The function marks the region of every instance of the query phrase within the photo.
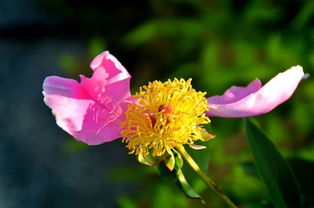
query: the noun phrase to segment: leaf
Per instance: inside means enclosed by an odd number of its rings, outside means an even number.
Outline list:
[[[288,160],[292,168],[295,172],[295,175],[300,185],[300,188],[303,195],[308,198],[311,198],[314,203],[314,188],[313,183],[309,183],[309,181],[313,181],[314,171],[314,162],[312,161],[303,160],[298,158],[294,158]]]
[[[273,203],[276,208],[301,208],[301,203],[300,191],[295,177],[288,163],[284,159],[279,152],[272,142],[267,138],[265,134],[260,131],[249,119],[244,119],[244,123],[247,139],[254,157],[256,168],[260,176],[263,180],[268,189],[271,198]]]
[[[161,163],[158,165],[158,169],[161,176],[163,178],[170,181],[174,181],[187,197],[194,199],[200,199],[204,204],[204,202],[200,195],[196,192],[195,192],[191,186],[187,181],[181,169],[170,171],[163,163]]]
[[[176,172],[176,173],[178,181],[177,182],[179,186],[183,191],[186,195],[187,197],[197,199],[201,199],[201,200],[203,204],[204,202],[199,194],[195,192],[191,186],[187,181],[184,175],[183,174],[182,170],[181,169]]]
[[[299,185],[303,198],[303,203],[306,208],[306,204],[314,204],[314,186],[308,181],[312,181],[312,180],[314,173],[314,162],[305,160],[298,158],[289,158],[288,161],[291,167],[294,172]],[[241,164],[241,166],[245,172],[256,177],[258,177],[256,169],[253,163],[251,162],[246,162]]]
[[[313,181],[314,169],[314,162],[312,161],[303,160],[298,158],[294,158],[288,160],[292,168],[295,172],[296,177],[298,182],[300,186],[301,191],[304,198],[304,207],[309,207],[305,205],[313,205],[314,203],[314,187],[312,181]]]

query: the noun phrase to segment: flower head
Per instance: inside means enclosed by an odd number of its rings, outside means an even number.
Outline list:
[[[93,71],[91,79],[81,75],[81,81],[54,76],[50,76],[45,79],[43,85],[44,102],[51,108],[59,126],[75,138],[90,145],[95,145],[114,140],[122,136],[131,152],[141,156],[148,154],[155,156],[160,156],[183,144],[190,144],[199,139],[208,139],[213,138],[201,126],[210,122],[205,113],[209,116],[228,117],[247,117],[266,113],[273,109],[290,98],[301,80],[306,77],[301,66],[294,66],[284,72],[280,73],[263,86],[257,78],[246,87],[233,86],[221,96],[213,96],[206,100],[205,93],[195,91],[191,86],[191,79],[186,81],[182,79],[164,82],[155,81],[141,88],[135,96],[131,96],[129,86],[131,77],[128,72],[114,56],[106,50],[94,58],[90,65]]]
[[[201,127],[211,121],[204,114],[208,109],[205,93],[194,90],[191,85],[191,79],[186,81],[183,79],[174,79],[173,81],[169,80],[165,82],[155,81],[150,83],[146,86],[140,88],[140,92],[135,95],[137,99],[136,103],[129,104],[125,121],[121,124],[122,130],[121,134],[123,137],[123,141],[127,143],[127,147],[136,155],[146,155],[150,153],[154,156],[160,156],[181,145],[187,144],[191,144],[195,141],[203,138],[204,129]]]

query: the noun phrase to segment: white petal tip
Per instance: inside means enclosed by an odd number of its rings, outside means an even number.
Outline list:
[[[189,146],[192,147],[190,148],[197,150],[207,149],[206,148],[206,146],[193,144]]]
[[[95,57],[90,64],[90,68],[94,69],[100,66],[102,62],[104,57],[105,57],[109,54],[110,54],[108,50],[107,50],[105,51],[104,51]]]
[[[305,75],[304,73],[303,79],[308,79],[310,76],[309,72],[308,74],[307,72]]]

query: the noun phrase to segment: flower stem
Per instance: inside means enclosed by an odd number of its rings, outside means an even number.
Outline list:
[[[181,146],[177,148],[176,148],[181,155],[187,162],[190,166],[199,176],[220,198],[231,208],[237,208],[237,207],[223,192],[214,181],[211,180],[207,175],[207,174],[202,171],[197,164],[189,154],[184,148],[185,147]]]

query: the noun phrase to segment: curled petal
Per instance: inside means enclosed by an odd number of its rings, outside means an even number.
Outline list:
[[[90,64],[90,67],[94,70],[98,69],[99,68],[105,68],[107,72],[109,75],[109,82],[112,83],[118,81],[122,81],[120,80],[126,79],[131,77],[128,72],[123,66],[114,56],[109,53],[109,51],[105,51],[96,56]]]
[[[128,102],[131,102],[129,86],[130,76],[124,67],[119,63],[117,59],[108,52],[103,52],[92,61],[91,66],[94,71],[92,77],[88,78],[81,76],[81,84],[75,80],[52,76],[48,77],[44,80],[43,87],[44,101],[51,109],[56,118],[56,121],[59,126],[78,140],[86,143],[90,145],[95,145],[111,141],[120,137],[120,124],[124,119],[124,114]]]
[[[94,76],[90,79],[95,79],[102,83],[103,80],[103,87],[96,90],[96,95],[100,91],[104,92],[111,97],[117,100],[119,100],[130,96],[130,91],[129,89],[131,76],[128,72],[116,58],[107,51],[105,51],[100,54],[94,58],[90,65],[90,66],[94,71]],[[103,89],[105,85],[106,89]],[[100,77],[99,79],[99,75],[101,75]]]
[[[266,113],[270,111],[276,107],[290,98],[293,93],[304,76],[303,68],[300,66],[294,66],[284,72],[280,73],[269,81],[263,87],[258,79],[257,79],[252,82],[246,87],[240,87],[234,86],[229,89],[221,96],[215,96],[208,98],[209,111],[206,113],[210,116],[223,117],[244,117],[253,116]]]

